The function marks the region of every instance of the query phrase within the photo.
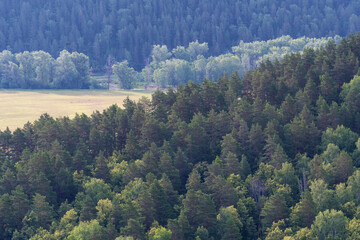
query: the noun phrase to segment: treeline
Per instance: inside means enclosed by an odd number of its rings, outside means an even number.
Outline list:
[[[139,86],[156,86],[160,88],[175,87],[180,84],[185,84],[190,80],[196,83],[201,83],[204,78],[215,80],[219,78],[225,73],[230,73],[237,71],[241,77],[246,71],[254,68],[265,59],[280,59],[286,54],[297,51],[302,51],[308,47],[317,48],[324,45],[329,41],[339,42],[341,37],[330,38],[306,38],[292,39],[289,35],[268,41],[247,43],[242,42],[237,46],[233,46],[233,52],[217,56],[205,57],[209,52],[208,43],[191,42],[187,47],[179,46],[169,51],[165,45],[154,45],[148,64],[139,73],[126,61],[113,64],[113,59],[109,58],[109,68],[112,63],[112,68],[117,80],[112,81],[124,89],[129,89]],[[42,88],[71,89],[97,88],[104,87],[102,83],[91,80],[90,73],[93,69],[89,67],[89,57],[81,53],[74,52],[70,53],[64,49],[55,60],[49,53],[43,51],[25,52],[14,54],[7,50],[0,52],[0,88],[11,88],[34,89]]]
[[[59,56],[56,60],[48,53],[43,51],[25,52],[14,54],[7,50],[0,52],[0,88],[17,88],[28,89],[47,88],[78,89],[89,88],[90,84],[89,59],[87,56],[81,53],[74,52],[70,54],[69,52],[65,50],[61,51]]]
[[[247,42],[273,39],[286,34],[296,38],[304,36],[313,37],[332,36],[336,35],[345,36],[350,33],[354,33],[360,30],[360,23],[359,12],[360,4],[358,0],[340,1],[329,1],[321,0],[311,1],[289,0],[262,1],[246,0],[229,0],[220,2],[215,0],[152,1],[134,0],[110,1],[89,0],[85,2],[81,0],[56,0],[52,1],[40,0],[2,0],[0,4],[0,51],[5,49],[16,52],[44,50],[54,56],[62,50],[83,52],[90,57],[92,68],[102,70],[109,55],[113,56],[117,61],[126,60],[138,70],[144,66],[154,44],[166,45],[170,50],[180,45],[184,46],[193,41],[209,42],[209,55],[218,55],[227,51],[230,47],[238,44],[240,40]]]
[[[210,80],[217,80],[225,73],[230,74],[237,71],[241,78],[246,71],[253,69],[263,61],[268,60],[282,59],[287,54],[294,52],[300,52],[307,48],[318,48],[325,45],[330,41],[339,42],[341,38],[338,36],[318,39],[305,37],[293,39],[289,36],[283,36],[279,38],[261,42],[257,41],[249,43],[240,42],[240,44],[232,48],[233,53],[229,53],[216,56],[205,57],[209,52],[208,43],[191,42],[187,47],[183,46],[178,46],[170,51],[165,45],[154,45],[151,54],[151,59],[139,73],[132,68],[127,60],[119,63],[114,64],[113,69],[121,88],[129,89],[133,87],[137,84],[154,85],[158,87],[163,88],[170,86],[175,87],[180,84],[185,84],[190,80],[196,83],[201,83],[205,77]]]
[[[114,105],[102,112],[94,112],[91,116],[77,115],[74,119],[64,118],[55,119],[45,114],[36,121],[12,132],[5,130],[0,133],[0,192],[0,233],[2,239],[239,239],[328,239],[357,239],[360,235],[359,195],[360,177],[360,95],[359,61],[360,57],[360,34],[342,40],[338,45],[331,42],[317,50],[308,49],[301,53],[287,55],[280,61],[267,61],[241,78],[235,73],[229,77],[224,76],[216,82],[206,80],[200,84],[191,83],[166,92],[156,91],[151,100],[144,98],[137,103],[127,99],[122,109]]]

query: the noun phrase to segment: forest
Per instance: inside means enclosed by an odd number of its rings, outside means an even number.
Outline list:
[[[130,89],[137,85],[143,85],[146,87],[150,85],[160,88],[175,87],[180,84],[184,84],[191,80],[195,83],[201,83],[205,78],[216,81],[225,73],[230,74],[236,71],[241,78],[246,71],[253,69],[263,61],[268,60],[282,59],[287,54],[294,52],[301,52],[308,48],[318,48],[325,45],[330,41],[339,42],[341,38],[338,36],[333,37],[313,38],[303,37],[294,39],[289,36],[284,36],[266,41],[256,41],[248,43],[241,42],[237,45],[232,47],[232,54],[230,52],[216,56],[205,57],[209,51],[208,42],[200,43],[198,41],[190,42],[188,46],[179,46],[169,51],[166,45],[154,45],[151,54],[151,60],[141,71],[137,71],[129,65],[129,61],[117,62],[112,66],[117,82],[122,89]]]
[[[208,43],[191,42],[187,47],[179,46],[169,51],[165,45],[154,45],[150,56],[151,60],[141,71],[136,71],[127,60],[115,63],[113,58],[108,58],[106,78],[110,77],[109,83],[115,84],[122,89],[131,89],[137,87],[145,87],[154,86],[160,88],[175,87],[180,84],[184,84],[191,80],[196,83],[201,83],[203,79],[216,80],[226,73],[237,71],[240,77],[248,70],[255,68],[260,62],[268,59],[272,60],[281,59],[288,53],[302,51],[307,48],[318,48],[331,41],[337,43],[342,39],[338,36],[323,38],[309,38],[305,37],[293,39],[289,35],[266,41],[257,41],[249,43],[242,42],[238,45],[233,47],[233,53],[222,54],[218,56],[203,57],[209,52]],[[7,49],[0,53],[0,88],[7,89],[74,89],[103,88],[107,87],[107,83],[95,80],[89,57],[82,53],[74,52],[70,53],[66,50],[61,51],[58,58],[54,59],[49,53],[43,51],[23,52],[14,54]]]
[[[101,112],[95,112],[90,116],[82,114],[72,118],[54,118],[45,114],[33,123],[28,123],[12,132],[7,129],[0,132],[0,239],[71,239],[113,239],[120,240],[143,239],[195,239],[199,240],[222,239],[286,239],[291,240],[314,239],[360,239],[360,91],[360,33],[343,39],[337,44],[333,41],[317,49],[307,48],[304,52],[285,55],[282,60],[264,61],[258,67],[241,77],[236,73],[222,76],[217,82],[206,80],[199,84],[191,82],[178,86],[176,90],[156,91],[151,99],[143,98],[137,102],[126,99],[123,108],[114,105]]]
[[[71,53],[65,50],[61,51],[59,57],[55,60],[49,53],[42,51],[38,51],[30,52],[26,51],[15,54],[7,50],[0,52],[0,88],[10,89],[14,89],[18,88],[23,89],[45,89],[49,88],[74,89],[82,89],[97,85],[95,84],[90,84],[90,76],[89,57],[83,54],[75,52]]]
[[[97,71],[103,71],[109,54],[119,62],[126,60],[138,71],[145,66],[151,53],[153,45],[166,45],[170,50],[179,46],[186,46],[192,41],[207,42],[209,47],[209,56],[215,56],[225,53],[240,42],[264,41],[287,35],[296,38],[305,36],[315,38],[338,35],[342,37],[360,31],[360,2],[356,0],[339,1],[329,0],[279,0],[267,1],[245,0],[226,0],[222,1],[212,0],[166,0],[86,0],[1,0],[0,5],[0,50],[8,50],[14,53],[42,50],[49,53],[56,59],[62,50],[81,52],[90,57],[90,65]]]

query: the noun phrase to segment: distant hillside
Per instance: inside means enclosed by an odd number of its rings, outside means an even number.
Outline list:
[[[50,52],[55,58],[61,50],[76,51],[84,53],[90,57],[92,67],[97,70],[104,67],[108,55],[114,56],[117,61],[128,59],[130,65],[138,69],[144,66],[154,44],[166,45],[170,49],[180,45],[187,46],[191,41],[208,42],[209,46],[209,55],[218,55],[227,51],[242,40],[246,42],[271,39],[285,35],[289,35],[295,38],[303,36],[312,37],[332,36],[337,35],[343,36],[360,31],[360,2],[356,0],[342,1],[326,1],[322,0],[312,1],[288,0],[282,1],[226,0],[222,1],[212,0],[185,0],[179,1],[171,0],[124,0],[120,1],[112,0],[51,0],[2,0],[0,4],[0,50],[7,49],[14,53],[18,52],[40,50]]]

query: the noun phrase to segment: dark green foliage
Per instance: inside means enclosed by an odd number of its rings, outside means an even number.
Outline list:
[[[215,206],[210,196],[200,191],[191,190],[186,194],[186,198],[183,201],[184,209],[184,213],[189,221],[190,227],[191,225],[194,233],[198,226],[203,226],[208,229],[210,234],[214,234],[215,230],[216,215]]]
[[[165,193],[164,189],[163,189],[160,184],[156,179],[150,186],[149,190],[154,203],[154,219],[160,223],[161,225],[165,225],[167,223],[167,219],[172,219],[174,216],[174,212],[169,202],[168,197]]]
[[[289,213],[289,209],[288,209],[286,200],[284,195],[280,193],[277,193],[273,195],[265,202],[263,209],[261,211],[260,215],[262,219],[261,221],[262,225],[262,229],[264,230],[270,227],[271,227],[272,223],[288,217]]]
[[[292,210],[291,214],[290,215],[290,220],[294,229],[302,228],[306,227],[310,227],[314,220],[316,215],[316,212],[315,205],[309,192],[307,191],[306,191],[303,196],[299,203],[296,204]]]
[[[173,53],[176,57],[182,60],[196,60],[197,56],[206,54],[208,50],[211,55],[226,51],[241,40],[245,42],[256,40],[266,40],[285,35],[296,37],[308,36],[317,37],[337,34],[343,36],[349,33],[354,33],[359,30],[358,17],[358,1],[350,1],[345,3],[324,1],[320,2],[299,2],[288,0],[284,2],[278,1],[272,2],[228,1],[221,4],[215,1],[179,1],[165,2],[157,0],[145,4],[141,1],[90,1],[85,4],[81,1],[51,2],[40,0],[33,2],[14,1],[6,0],[0,6],[3,19],[0,29],[0,49],[11,49],[15,52],[40,49],[49,52],[54,55],[64,48],[70,51],[76,50],[87,54],[92,60],[92,64],[95,69],[103,68],[109,55],[119,60],[127,59],[136,68],[144,66],[154,44],[164,44],[170,49],[174,48]],[[27,76],[33,76],[37,68],[28,68],[26,63],[32,60],[26,54],[22,56],[24,64],[17,69],[17,75],[25,77],[18,82],[28,81]],[[353,63],[351,55],[345,50],[343,54],[350,60],[338,63],[337,69],[342,70]],[[157,55],[152,58],[158,62],[166,58],[168,50],[162,55]],[[202,46],[199,42],[209,42],[207,46]],[[191,41],[199,40],[185,48]],[[248,59],[249,64],[253,64],[254,59]],[[48,68],[42,71],[44,75],[48,73]],[[302,68],[308,69],[306,64],[301,64]],[[294,74],[293,78],[297,80],[300,77]],[[34,83],[42,84],[40,79]],[[347,71],[343,71],[342,75],[346,76]],[[350,44],[355,41],[351,39]]]

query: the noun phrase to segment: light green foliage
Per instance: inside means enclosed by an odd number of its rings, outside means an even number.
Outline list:
[[[221,237],[221,239],[225,240],[226,239],[236,239],[241,240],[242,238],[241,231],[243,227],[243,223],[241,222],[240,217],[237,211],[234,207],[235,206],[230,206],[225,208],[221,207],[218,216],[217,214],[217,219],[219,226],[219,233]]]
[[[281,220],[277,222],[273,222],[272,226],[266,230],[266,236],[265,240],[271,240],[286,239],[290,236],[291,236],[293,232],[292,231],[290,228],[284,228],[286,227],[285,222],[284,220]]]
[[[133,240],[135,239],[131,236],[120,236],[115,239],[116,240]]]
[[[192,75],[189,62],[186,61],[181,59],[170,59],[172,60],[167,60],[160,63],[160,67],[156,69],[155,70],[153,74],[154,81],[156,82],[158,86],[162,87],[171,86],[175,86],[181,83],[184,83],[191,79],[191,75]]]
[[[29,239],[32,240],[55,240],[56,238],[56,236],[51,235],[51,233],[49,231],[42,228],[39,228],[36,232],[36,234]]]
[[[296,232],[296,233],[291,240],[312,240],[315,238],[312,235],[312,233],[310,229],[308,228],[303,228]]]
[[[338,146],[332,143],[329,143],[327,146],[326,150],[321,154],[321,157],[324,163],[325,161],[326,165],[328,163],[333,163],[336,158],[340,155],[340,150]]]
[[[232,48],[234,53],[229,53],[207,58],[204,57],[209,48],[207,43],[190,42],[187,48],[180,46],[176,47],[170,53],[165,45],[154,45],[152,52],[152,61],[150,65],[151,70],[146,67],[142,70],[143,75],[149,75],[149,69],[156,85],[160,87],[173,86],[192,80],[196,82],[201,82],[205,77],[212,80],[218,80],[225,72],[229,75],[236,71],[241,76],[248,70],[252,69],[261,62],[267,59],[273,60],[276,58],[280,59],[286,54],[303,50],[311,46],[317,48],[324,45],[330,40],[335,39],[339,42],[339,37],[314,39],[315,38],[305,38],[293,39],[289,36],[284,36],[273,40],[258,42],[245,43],[241,41],[239,45]]]
[[[279,240],[284,238],[285,237],[284,232],[280,229],[278,228],[280,227],[276,227],[276,228],[269,232],[265,239],[266,240]]]
[[[125,61],[117,63],[112,66],[114,72],[116,76],[120,87],[124,89],[132,89],[134,86],[136,82],[136,77],[138,73],[131,67],[129,67],[129,65],[127,61],[125,59]]]
[[[113,206],[112,202],[108,199],[100,199],[97,204],[96,208],[97,212],[97,218],[100,224],[105,225],[109,222],[110,217],[113,211]]]
[[[347,232],[348,230],[348,237],[345,239],[349,240],[356,239],[360,239],[360,220],[355,218],[351,219],[346,227]]]
[[[169,230],[161,226],[156,228],[151,228],[149,234],[149,240],[170,240],[171,238],[172,233],[171,230]]]
[[[288,185],[291,189],[291,195],[293,199],[296,199],[298,195],[298,180],[295,173],[295,169],[293,167],[291,163],[286,162],[282,164],[282,168],[278,170],[275,170],[275,175],[274,180],[277,184],[282,185]]]
[[[328,184],[323,181],[325,180],[321,179],[317,179],[312,182],[311,183],[310,187],[312,198],[318,211],[323,211],[333,206],[334,200],[333,196],[334,194],[333,190],[329,189],[328,188]]]
[[[348,187],[344,184],[346,183],[339,183],[341,184],[337,184],[335,189],[335,193],[337,200],[340,204],[344,204],[346,203],[354,200],[352,195],[350,191],[350,187]]]
[[[72,210],[67,211],[60,221],[58,230],[53,234],[56,236],[67,236],[78,223],[78,219],[79,217],[77,212],[74,209],[70,209]]]
[[[33,65],[34,59],[33,54],[27,51],[24,51],[26,52],[16,54],[15,56],[17,61],[19,62],[19,70],[21,79],[21,83],[23,88],[26,86],[26,82],[29,82],[34,81],[35,75],[35,66]]]
[[[59,56],[56,60],[55,67],[55,71],[54,82],[50,84],[55,88],[63,88],[67,89],[78,88],[87,88],[89,84],[89,59],[86,55],[77,53],[78,52],[70,53],[65,50],[61,51]]]
[[[82,53],[74,52],[71,55],[71,60],[74,64],[76,69],[76,74],[73,84],[72,82],[73,86],[72,88],[80,89],[89,87],[90,74],[89,57]]]
[[[178,46],[172,50],[172,52],[173,56],[177,59],[182,59],[188,61],[190,61],[190,53],[189,53],[187,48],[186,50],[184,46]]]
[[[336,130],[329,128],[322,135],[322,146],[324,150],[330,143],[334,144],[340,148],[342,150],[344,150],[348,152],[352,152],[355,148],[355,144],[359,137],[358,134],[345,127],[343,125],[339,126],[335,129]]]
[[[241,65],[240,58],[237,56],[230,54],[226,54],[215,57],[208,58],[208,62],[206,66],[206,72],[205,77],[211,80],[216,80],[220,78],[224,73],[231,74],[236,71],[241,75],[243,74],[242,66]]]
[[[167,46],[165,45],[159,46],[161,45],[154,45],[152,51],[152,58],[155,63],[156,64],[157,64],[168,59],[171,55],[171,54],[168,50]]]
[[[345,217],[342,211],[338,211],[333,209],[329,210],[325,210],[324,212],[320,212],[316,217],[311,229],[314,235],[320,239],[330,239],[328,238],[337,239],[344,239],[346,236],[346,227],[348,219]]]
[[[142,179],[138,178],[135,178],[133,181],[129,182],[121,192],[121,199],[124,201],[132,201],[138,198],[140,192],[144,183]]]
[[[106,238],[105,231],[105,229],[101,226],[97,220],[92,220],[89,222],[80,222],[78,226],[77,226],[71,231],[69,237],[68,235],[67,240],[95,240],[102,239]]]
[[[199,43],[197,39],[196,41],[192,42],[190,42],[188,47],[187,50],[187,51],[192,59],[196,59],[198,55],[204,55],[208,52],[209,48],[208,47],[208,43]]]
[[[356,170],[349,178],[347,182],[347,189],[349,189],[349,191],[356,204],[359,204],[360,200],[360,170]]]
[[[341,40],[339,36],[318,39],[305,37],[294,39],[287,35],[274,39],[266,41],[257,41],[246,43],[244,41],[240,41],[239,45],[232,47],[232,51],[241,59],[245,66],[245,70],[250,70],[264,60],[268,59],[273,60],[277,59],[281,59],[287,54],[294,52],[302,51],[307,48],[318,48],[327,44],[329,40],[334,40],[338,42]]]
[[[340,95],[345,102],[345,103],[350,109],[348,110],[358,112],[360,109],[360,90],[359,92],[360,86],[360,76],[355,76],[349,83],[345,83],[342,87],[342,91],[340,94]]]
[[[35,68],[36,76],[36,83],[40,85],[41,86],[46,86],[48,82],[52,82],[53,80],[53,73],[55,66],[55,61],[49,53],[42,51],[35,51],[37,52],[32,52]],[[85,73],[87,77],[89,73]]]

